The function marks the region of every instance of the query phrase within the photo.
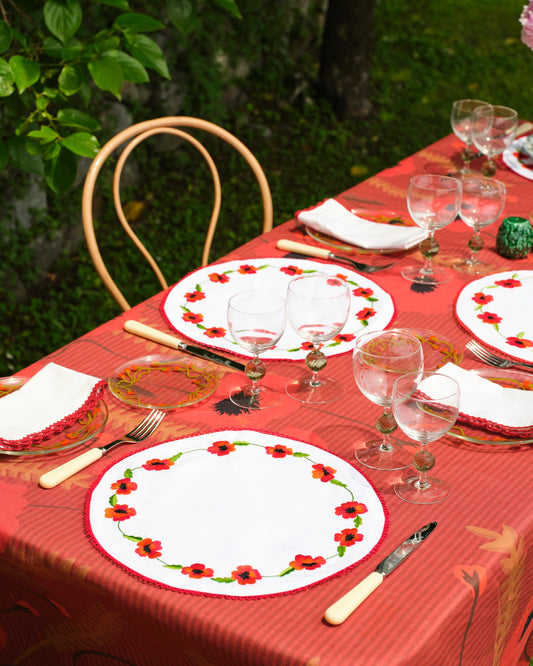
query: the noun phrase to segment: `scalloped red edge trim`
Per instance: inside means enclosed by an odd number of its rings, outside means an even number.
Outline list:
[[[107,382],[105,379],[101,379],[94,387],[86,400],[77,410],[58,421],[48,426],[39,432],[30,434],[18,440],[11,440],[0,437],[0,450],[12,450],[17,451],[26,449],[61,432],[66,428],[72,425],[89,411],[95,408],[102,395]]]
[[[520,427],[506,426],[502,424],[482,418],[469,415],[461,412],[458,417],[457,421],[471,425],[477,428],[481,428],[489,431],[508,436],[513,436],[523,438],[533,436],[533,425],[529,426]]]

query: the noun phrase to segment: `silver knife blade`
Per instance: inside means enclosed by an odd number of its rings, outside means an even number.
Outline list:
[[[341,624],[383,581],[385,576],[392,571],[428,537],[437,525],[436,521],[425,525],[415,532],[401,544],[380,563],[375,570],[326,610],[324,617],[329,624],[336,625]]]
[[[228,367],[239,370],[244,372],[245,368],[245,365],[231,359],[227,358],[209,350],[182,342],[180,341],[177,348],[183,351]]]

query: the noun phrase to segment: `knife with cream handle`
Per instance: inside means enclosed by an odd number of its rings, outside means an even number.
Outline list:
[[[337,625],[345,621],[349,616],[383,581],[384,577],[397,567],[405,558],[417,548],[436,527],[436,521],[427,524],[414,533],[380,563],[372,573],[327,609],[324,615],[325,620],[330,624]]]
[[[237,370],[244,371],[245,365],[206,349],[189,344],[172,335],[160,331],[140,322],[133,320],[127,320],[123,327],[125,331],[171,348],[176,349]]]

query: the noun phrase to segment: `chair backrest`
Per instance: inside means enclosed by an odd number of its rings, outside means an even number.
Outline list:
[[[111,276],[103,260],[96,237],[93,216],[93,201],[95,188],[98,176],[106,160],[125,143],[115,166],[113,178],[113,197],[116,213],[124,229],[150,266],[162,288],[167,288],[168,284],[158,264],[132,229],[123,210],[120,194],[121,175],[127,159],[136,146],[149,137],[158,134],[168,134],[180,137],[194,146],[205,160],[213,178],[214,200],[210,221],[206,233],[201,263],[204,267],[209,261],[209,256],[221,206],[221,184],[217,168],[213,159],[205,147],[196,137],[180,128],[201,130],[218,137],[234,148],[244,159],[252,170],[258,183],[262,199],[263,217],[262,233],[273,229],[273,209],[271,192],[264,172],[254,155],[241,141],[228,131],[217,125],[199,118],[183,116],[170,116],[145,121],[132,125],[111,138],[101,149],[91,164],[85,179],[82,197],[82,215],[83,227],[90,255],[98,273],[109,291],[121,308],[125,311],[131,307]]]

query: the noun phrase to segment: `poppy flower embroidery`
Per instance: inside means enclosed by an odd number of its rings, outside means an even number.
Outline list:
[[[485,294],[481,292],[477,292],[472,298],[472,300],[476,303],[482,305],[487,304],[493,301],[494,297],[493,296],[489,294]]]
[[[274,458],[283,458],[288,455],[290,456],[293,455],[293,450],[289,447],[282,445],[277,445],[273,447],[269,446],[265,447],[266,453],[270,455]]]
[[[191,578],[198,579],[206,577],[212,578],[214,572],[212,568],[206,568],[204,564],[196,563],[182,568],[182,574],[189,576]]]
[[[254,274],[258,271],[257,270],[254,266],[246,264],[243,265],[242,264],[238,270],[239,274]]]
[[[213,273],[208,275],[208,277],[211,282],[224,284],[228,282],[230,278],[227,274],[219,273]]]
[[[280,271],[290,276],[299,275],[303,273],[302,269],[292,265],[290,266],[285,266],[280,268]]]
[[[314,348],[314,346],[312,342],[306,341],[300,345],[300,349],[303,350],[313,350]]]
[[[516,337],[510,337],[506,338],[506,343],[510,345],[515,346],[519,348],[527,348],[533,346],[533,341],[524,338]]]
[[[136,511],[134,508],[127,505],[119,504],[114,505],[116,506],[105,508],[105,517],[113,519],[114,522],[127,520],[131,517],[136,515]]]
[[[155,470],[167,470],[174,465],[173,461],[169,459],[151,459],[141,466],[148,471]]]
[[[493,324],[497,324],[501,322],[502,318],[498,315],[495,313],[491,313],[487,312],[487,313],[478,314],[477,317],[479,319],[484,323]]]
[[[509,279],[495,281],[495,284],[502,287],[507,288],[512,288],[521,287],[522,285],[521,281],[513,278],[507,278]]]
[[[227,455],[235,450],[235,444],[231,443],[228,441],[216,441],[209,447],[208,447],[207,451],[218,456],[222,456]]]
[[[313,470],[312,474],[313,478],[320,479],[321,482],[327,482],[335,478],[334,476],[336,472],[336,470],[330,467],[325,466],[322,464],[315,464],[311,466]]]
[[[227,330],[222,327],[213,327],[209,328],[204,331],[204,335],[205,335],[211,338],[220,338],[225,336],[226,335],[226,331]]]
[[[353,295],[357,297],[367,298],[371,297],[374,293],[372,289],[368,288],[359,287],[359,288],[353,290]]]
[[[131,479],[123,478],[112,484],[111,485],[111,489],[115,490],[117,495],[125,495],[129,494],[133,491],[137,490],[137,483],[133,482]]]
[[[204,319],[203,315],[199,313],[195,313],[188,311],[183,314],[182,319],[186,322],[197,324],[202,322]]]
[[[204,293],[200,291],[195,291],[193,292],[189,292],[185,294],[185,299],[189,302],[196,302],[205,299],[206,297],[205,293]]]
[[[326,564],[326,560],[322,556],[314,557],[307,555],[302,555],[300,554],[295,556],[295,560],[289,563],[291,567],[297,570],[312,570],[320,567]]]
[[[365,308],[356,313],[356,315],[357,319],[361,321],[366,321],[370,318],[376,315],[376,310],[373,308]]]
[[[347,519],[351,519],[360,514],[368,512],[366,505],[361,503],[355,502],[344,502],[339,506],[335,508],[335,514]]]
[[[149,537],[139,541],[135,552],[142,557],[147,557],[150,559],[154,559],[159,557],[163,554],[161,552],[162,546],[160,541],[153,541]]]
[[[254,569],[248,565],[243,566],[238,566],[236,570],[232,571],[231,576],[233,579],[237,581],[239,585],[255,584],[256,581],[261,580],[262,577],[258,570]]]
[[[343,529],[340,533],[336,533],[334,537],[335,541],[338,541],[341,546],[349,547],[355,543],[363,540],[363,535],[359,533],[358,529],[354,528],[346,528],[348,529]]]
[[[333,342],[339,343],[352,341],[355,337],[355,334],[348,334],[344,333],[346,334],[338,334],[333,340]]]
[[[330,286],[338,286],[342,285],[343,281],[343,280],[338,277],[340,276],[335,276],[333,277],[332,277],[327,280],[327,284]]]

